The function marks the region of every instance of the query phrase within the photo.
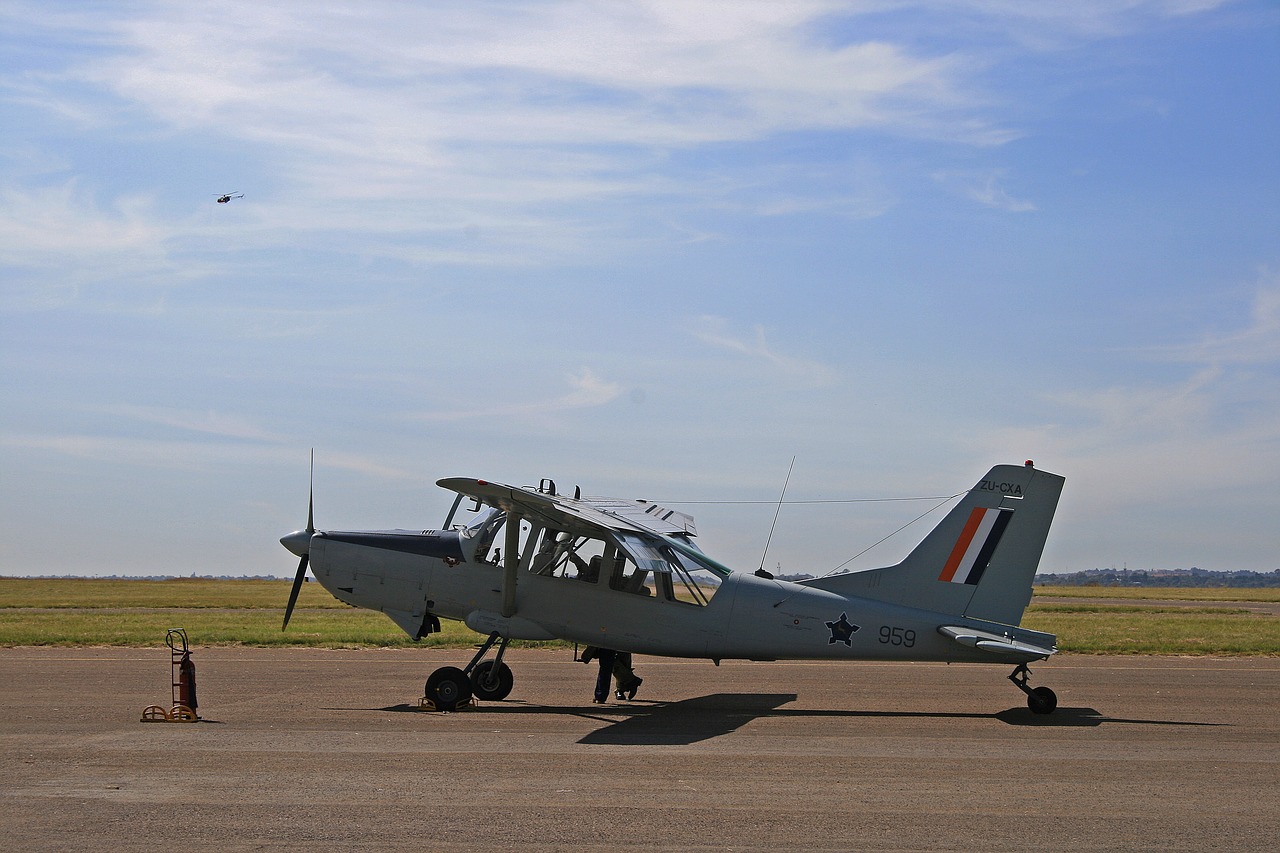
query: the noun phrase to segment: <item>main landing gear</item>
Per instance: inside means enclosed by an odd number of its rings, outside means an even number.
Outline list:
[[[1026,684],[1031,673],[1026,663],[1020,663],[1008,677],[1015,685],[1027,695],[1028,708],[1035,714],[1048,714],[1053,712],[1057,705],[1057,697],[1053,690],[1044,686],[1032,688]]]
[[[464,668],[446,666],[435,670],[425,683],[424,696],[437,710],[451,711],[465,704],[473,697],[490,701],[498,701],[507,697],[513,688],[514,678],[510,669],[502,660],[509,640],[494,632],[487,639],[468,665]],[[482,660],[496,642],[499,648],[493,660]]]

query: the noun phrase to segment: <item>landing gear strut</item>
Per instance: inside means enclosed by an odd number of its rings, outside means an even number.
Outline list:
[[[1049,714],[1055,710],[1057,703],[1057,697],[1053,690],[1044,686],[1032,688],[1026,684],[1031,673],[1026,663],[1020,663],[1008,677],[1015,685],[1027,695],[1028,708],[1035,714]]]
[[[512,690],[514,679],[512,672],[502,659],[508,644],[508,639],[494,632],[487,639],[464,671],[469,674],[473,694],[479,698],[491,701],[499,701],[507,697]],[[482,660],[494,643],[500,641],[493,661]]]
[[[507,697],[512,690],[514,678],[510,669],[502,660],[509,640],[495,632],[489,636],[468,665],[463,670],[456,667],[442,667],[433,672],[426,682],[424,694],[437,710],[451,711],[468,702],[473,697],[490,701],[499,701]],[[482,660],[496,642],[499,647],[493,660],[487,661]]]

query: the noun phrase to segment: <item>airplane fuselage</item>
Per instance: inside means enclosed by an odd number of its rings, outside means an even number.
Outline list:
[[[938,631],[944,624],[1034,639],[1036,632],[831,592],[791,582],[740,573],[728,575],[706,604],[644,596],[566,578],[520,571],[513,615],[503,617],[503,567],[491,562],[469,560],[454,531],[395,532],[371,533],[318,532],[310,539],[310,568],[319,582],[335,597],[351,605],[384,612],[413,638],[424,634],[431,616],[462,621],[480,634],[498,633],[510,639],[556,639],[644,654],[703,659],[797,659],[994,661],[990,651],[968,653]],[[1026,657],[1012,656],[1003,659],[1013,663]]]

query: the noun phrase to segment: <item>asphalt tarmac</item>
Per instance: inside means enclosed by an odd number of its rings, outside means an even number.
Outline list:
[[[0,847],[7,851],[373,851],[587,851],[1273,850],[1280,833],[1280,658],[1058,657],[1033,668],[1032,685],[1051,685],[1060,697],[1055,715],[1032,716],[1003,666],[707,662],[636,658],[644,684],[635,702],[590,703],[595,667],[573,662],[568,651],[524,650],[507,654],[517,682],[510,699],[447,714],[415,710],[427,674],[438,665],[467,663],[466,651],[196,649],[199,723],[141,723],[145,706],[171,704],[170,650],[0,648]]]

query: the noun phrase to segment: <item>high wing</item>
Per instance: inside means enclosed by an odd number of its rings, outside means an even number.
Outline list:
[[[469,478],[445,478],[437,481],[437,485],[545,526],[585,536],[598,527],[613,531],[649,533],[664,536],[695,536],[696,530],[692,516],[647,501],[597,497],[576,498],[488,481]]]
[[[627,520],[637,527],[656,533],[670,535],[697,536],[693,517],[681,512],[669,509],[658,504],[639,499],[630,500],[601,497],[585,497],[580,500],[602,513]]]

